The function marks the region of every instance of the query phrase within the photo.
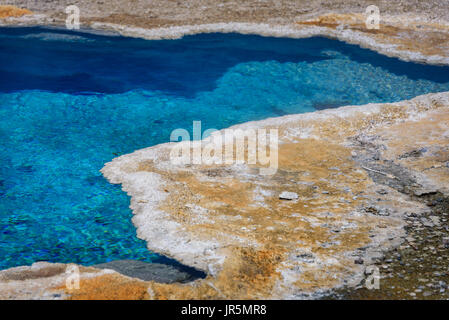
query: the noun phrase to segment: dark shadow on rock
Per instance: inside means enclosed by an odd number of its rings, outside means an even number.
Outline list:
[[[103,269],[111,269],[127,276],[140,279],[146,281],[153,281],[161,283],[173,283],[177,282],[184,283],[207,277],[205,273],[194,268],[189,267],[167,258],[161,258],[161,263],[150,263],[137,260],[118,260],[100,264],[94,265],[92,267]]]

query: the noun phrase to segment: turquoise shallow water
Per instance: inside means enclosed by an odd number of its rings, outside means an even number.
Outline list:
[[[98,36],[37,28],[4,29],[0,30],[0,269],[41,261],[74,262],[87,265],[120,259],[161,260],[159,256],[148,252],[145,242],[137,239],[132,223],[128,197],[116,186],[109,184],[99,172],[103,165],[118,155],[168,141],[172,130],[179,128],[191,129],[193,120],[201,120],[203,129],[222,128],[242,122],[351,104],[363,104],[371,102],[392,102],[411,98],[421,94],[449,90],[449,68],[407,63],[336,41],[322,38],[296,40],[232,34],[209,34],[186,37],[180,40],[156,41]]]

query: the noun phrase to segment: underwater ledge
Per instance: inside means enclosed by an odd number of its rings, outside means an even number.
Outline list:
[[[437,192],[447,195],[448,177],[441,164],[440,152],[446,152],[449,92],[422,96],[398,103],[348,107],[270,119],[242,124],[239,128],[282,126],[284,143],[281,153],[286,170],[301,174],[290,160],[291,155],[301,153],[305,166],[330,174],[329,167],[342,169],[344,174],[355,174],[349,181],[335,177],[338,189],[323,192],[338,203],[347,187],[357,190],[368,189],[368,193],[354,200],[355,204],[343,202],[337,213],[334,226],[357,230],[355,239],[333,240],[326,243],[340,250],[338,258],[313,253],[302,247],[290,251],[275,241],[259,243],[260,239],[247,239],[245,232],[222,234],[212,228],[209,235],[187,224],[190,230],[169,234],[173,239],[156,242],[155,250],[208,272],[206,279],[187,284],[161,284],[133,279],[111,272],[81,266],[82,292],[69,292],[63,287],[65,282],[65,265],[41,263],[15,270],[26,275],[31,270],[39,270],[35,276],[12,280],[8,276],[13,269],[0,271],[0,298],[38,297],[43,298],[130,298],[134,299],[231,298],[318,298],[332,289],[344,286],[353,286],[360,282],[362,265],[353,263],[353,253],[364,261],[381,257],[383,252],[404,242],[404,216],[408,210],[415,210],[418,214],[427,212],[428,208],[410,197]],[[251,195],[260,193],[260,180],[246,181],[249,168],[208,168],[195,173],[165,166],[168,146],[164,144],[137,151],[109,162],[102,171],[112,183],[120,183],[132,197],[131,206],[135,214],[133,219],[140,237],[151,240],[154,236],[149,217],[155,218],[170,230],[180,225],[172,211],[179,206],[176,201],[179,186],[171,182],[181,175],[183,183],[200,192],[210,189],[210,184],[222,183],[231,198],[249,200]],[[421,51],[399,50],[390,44],[381,44],[368,36],[354,35],[351,30],[334,30],[321,26],[307,26],[297,32],[293,27],[230,23],[160,29],[154,31],[111,24],[93,23],[92,28],[118,30],[123,35],[145,37],[179,37],[185,29],[189,32],[235,32],[294,37],[309,37],[313,35],[324,35],[372,49],[387,55],[430,64],[449,64],[449,57],[437,54],[424,55]],[[405,173],[416,175],[413,188],[405,193],[393,183],[381,180],[378,174],[365,168],[394,175],[396,167],[383,165],[384,161],[394,162]],[[411,142],[418,138],[420,145],[432,145],[417,164],[414,157],[402,157],[413,150]],[[339,155],[331,167],[316,165],[313,160],[322,161],[317,150],[326,150],[326,154]],[[326,219],[325,209],[320,206],[321,216],[309,215],[303,224],[318,224]],[[379,188],[387,190],[386,205],[378,206]],[[219,177],[241,177],[236,181],[215,181],[208,170]],[[225,246],[219,241],[210,241],[208,237],[225,239],[234,244]],[[274,195],[272,201],[279,201],[276,196],[279,186],[274,182],[271,186]],[[374,236],[368,240],[364,235],[369,225]],[[433,134],[423,137],[417,128],[429,130]],[[169,192],[158,190],[156,185],[168,185]],[[223,214],[230,214],[218,204],[209,210],[224,210]],[[195,233],[207,239],[190,241]],[[281,222],[289,222],[289,216],[279,216]],[[244,210],[236,200],[235,205],[240,210]],[[272,230],[277,235],[286,230]],[[305,194],[310,192],[306,183]],[[233,194],[235,189],[243,194]],[[33,287],[34,292],[24,292]],[[246,276],[241,270],[250,271]],[[36,23],[31,19],[24,23]],[[323,271],[323,266],[332,268]],[[335,280],[335,273],[341,276]]]

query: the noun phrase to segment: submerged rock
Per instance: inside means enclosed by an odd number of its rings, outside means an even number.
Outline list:
[[[191,268],[173,265],[156,263],[151,263],[135,260],[118,260],[110,262],[94,265],[93,267],[101,269],[110,269],[127,276],[140,279],[146,281],[153,281],[163,283],[170,283],[179,282],[183,283],[195,280],[201,277],[202,273]]]

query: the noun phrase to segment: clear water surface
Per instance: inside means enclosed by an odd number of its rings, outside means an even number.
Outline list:
[[[191,129],[193,120],[201,120],[204,128],[222,128],[242,122],[351,104],[363,104],[371,102],[394,102],[427,93],[449,90],[449,68],[401,62],[358,47],[325,38],[289,39],[233,34],[206,34],[190,36],[177,40],[150,41],[121,37],[111,37],[39,28],[0,28],[0,269],[32,263],[36,261],[73,262],[87,265],[120,259],[134,259],[156,261],[161,258],[147,250],[145,242],[137,238],[132,223],[128,196],[116,185],[109,184],[98,171],[115,156],[167,141],[174,128]]]

